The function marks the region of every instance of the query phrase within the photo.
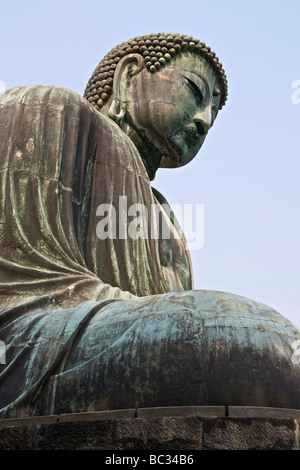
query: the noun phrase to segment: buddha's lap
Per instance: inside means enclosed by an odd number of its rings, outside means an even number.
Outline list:
[[[93,316],[77,336],[63,361],[63,367],[54,373],[44,388],[37,408],[39,413],[84,411],[88,409],[116,409],[121,408],[176,405],[222,405],[226,404],[287,407],[292,408],[300,407],[300,394],[299,365],[292,363],[292,344],[300,335],[296,327],[269,307],[242,297],[226,293],[206,291],[187,291],[182,292],[114,302],[107,305]],[[51,407],[48,401],[51,395]]]

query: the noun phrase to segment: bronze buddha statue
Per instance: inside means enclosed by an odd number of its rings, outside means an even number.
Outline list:
[[[165,200],[151,185],[158,167],[182,167],[196,156],[227,97],[227,79],[219,59],[205,44],[189,36],[159,33],[135,38],[114,48],[100,63],[93,74],[82,97],[70,90],[56,86],[38,85],[18,87],[7,91],[0,96],[0,155],[1,177],[0,243],[0,340],[5,342],[6,364],[0,364],[0,417],[4,418],[138,407],[198,405],[246,405],[300,408],[299,364],[292,360],[293,343],[300,338],[299,330],[288,320],[268,306],[237,295],[216,291],[194,290],[191,263],[185,239]],[[130,219],[124,224],[123,211],[129,208],[145,208],[147,232],[141,231],[140,223],[132,226],[135,236],[129,236]],[[150,237],[151,206],[159,206],[159,216],[169,228],[169,237]],[[113,230],[99,233],[99,219],[106,212],[108,222],[113,215],[116,226]]]

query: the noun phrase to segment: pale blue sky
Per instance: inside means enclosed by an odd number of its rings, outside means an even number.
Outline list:
[[[203,249],[192,252],[196,288],[233,292],[270,305],[300,327],[299,289],[300,283],[300,155],[299,144],[300,104],[292,103],[292,83],[300,78],[299,0],[252,0],[247,2],[238,0],[183,0],[122,1],[42,0],[16,0],[12,2],[1,1],[0,12],[0,83],[5,82],[7,88],[25,84],[44,83],[60,85],[82,94],[89,77],[102,57],[115,45],[134,36],[159,31],[188,34],[198,38],[211,46],[223,63],[229,82],[229,96],[227,105],[220,113],[201,151],[192,163],[181,169],[173,170],[160,170],[153,184],[172,203],[204,204],[205,216],[205,237]]]

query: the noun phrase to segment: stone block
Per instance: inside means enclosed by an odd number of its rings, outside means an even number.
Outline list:
[[[296,438],[296,424],[295,420],[287,419],[259,418],[228,418],[220,418],[203,420],[203,448],[206,450],[295,450],[298,446]]]
[[[115,421],[107,421],[102,420],[98,421],[88,421],[66,422],[51,424],[47,424],[20,426],[0,429],[0,450],[95,450],[108,449],[113,447],[115,427]]]
[[[122,420],[118,421],[116,429],[116,441],[118,444],[118,449],[153,450],[170,450],[187,449],[202,450],[202,422],[201,418],[195,417],[155,417],[145,418],[136,418],[134,421],[130,420]]]
[[[296,410],[284,410],[250,407],[229,407],[227,411],[241,416],[222,416],[216,417],[211,414],[221,412],[222,407],[181,407],[166,407],[166,408],[118,410],[103,412],[83,413],[4,420],[0,421],[0,450],[87,450],[128,451],[143,450],[147,451],[210,450],[299,450],[300,419],[294,419]],[[209,414],[204,417],[204,412]]]
[[[137,409],[137,417],[162,417],[179,416],[186,417],[190,416],[199,417],[214,417],[225,416],[225,406],[175,406],[173,407],[161,407],[141,408]]]
[[[259,418],[257,417],[274,418],[300,419],[300,410],[294,409],[281,408],[263,407],[239,406],[228,406],[228,416],[231,417]]]
[[[63,414],[59,415],[58,422],[90,421],[109,420],[129,418],[136,418],[136,409],[125,409],[123,410],[110,410],[106,411],[86,412],[79,413],[73,414],[72,413],[68,414]]]

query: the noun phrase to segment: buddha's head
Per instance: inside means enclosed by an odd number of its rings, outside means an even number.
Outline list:
[[[225,73],[216,55],[203,43],[188,36],[159,33],[135,38],[112,49],[100,63],[92,75],[85,90],[85,96],[96,109],[116,121],[137,147],[152,180],[158,167],[177,167],[185,165],[193,159],[201,147],[219,111],[225,104],[227,97],[227,81]]]

